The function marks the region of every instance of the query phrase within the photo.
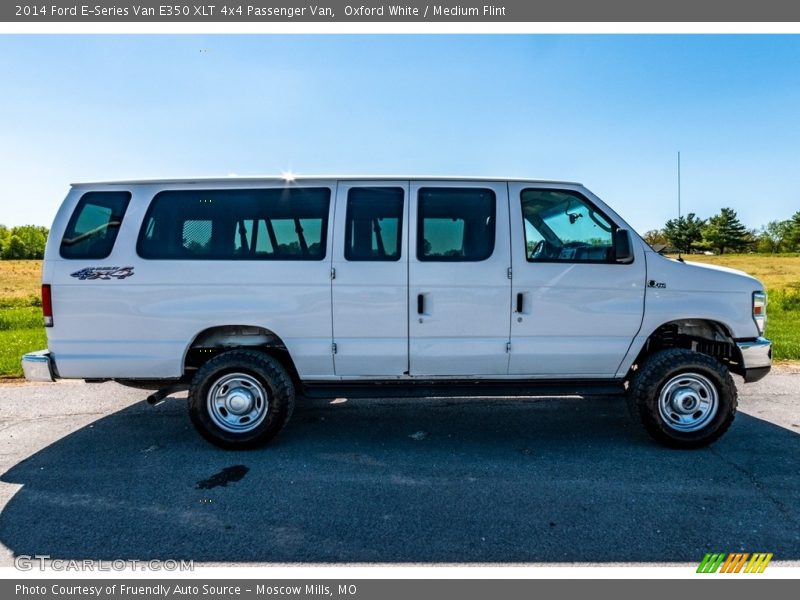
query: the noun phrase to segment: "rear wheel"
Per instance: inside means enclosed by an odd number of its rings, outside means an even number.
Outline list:
[[[646,359],[633,376],[628,393],[628,401],[632,414],[642,425],[648,434],[661,443],[674,448],[696,448],[708,445],[725,433],[733,421],[737,406],[737,390],[728,369],[713,357],[684,349],[667,349],[655,353]]]
[[[234,449],[259,447],[272,440],[283,428],[291,416],[295,399],[294,388],[287,372],[277,360],[265,353],[249,350],[233,350],[216,356],[201,367],[193,378],[189,399],[189,411],[192,422],[202,436],[212,443],[221,447]]]

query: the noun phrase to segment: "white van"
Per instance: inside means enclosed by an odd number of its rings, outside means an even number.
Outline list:
[[[637,419],[656,440],[675,447],[702,447],[724,434],[735,416],[737,397],[730,370],[754,382],[771,369],[771,345],[764,337],[766,298],[762,284],[744,273],[669,259],[657,254],[609,207],[580,184],[548,181],[456,178],[231,178],[200,180],[137,181],[74,184],[54,220],[43,265],[43,304],[49,349],[23,357],[26,378],[108,380],[155,391],[148,400],[154,404],[173,392],[188,389],[190,418],[203,436],[222,447],[253,447],[271,440],[289,420],[296,396],[468,396],[616,393],[626,396]]]

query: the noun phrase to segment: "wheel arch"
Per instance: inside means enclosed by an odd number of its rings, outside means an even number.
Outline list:
[[[705,318],[687,317],[668,321],[660,324],[652,329],[644,340],[629,368],[629,373],[644,361],[647,357],[660,350],[672,348],[679,348],[691,350],[713,357],[723,363],[733,372],[742,374],[742,358],[730,326],[721,321]]]
[[[182,368],[184,376],[189,376],[212,358],[224,352],[237,349],[244,349],[260,351],[275,357],[285,367],[295,383],[300,380],[293,360],[283,339],[273,330],[258,325],[242,324],[222,324],[206,328],[198,332],[184,350]]]

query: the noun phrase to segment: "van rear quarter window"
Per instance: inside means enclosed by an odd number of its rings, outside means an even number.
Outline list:
[[[138,255],[147,259],[193,260],[321,260],[325,259],[330,199],[330,188],[297,188],[293,189],[236,189],[163,191],[155,196],[144,219],[137,246]]]
[[[80,199],[69,221],[60,245],[60,254],[63,259],[96,259],[108,257],[111,253],[121,224],[131,197],[130,192],[87,192]]]

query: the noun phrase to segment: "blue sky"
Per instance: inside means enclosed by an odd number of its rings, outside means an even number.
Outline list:
[[[269,174],[290,170],[302,174],[400,174],[520,176],[581,181],[615,208],[640,232],[660,226],[676,213],[676,151],[682,151],[683,209],[707,217],[723,206],[733,206],[747,226],[756,227],[800,210],[800,36],[580,35],[444,35],[308,36],[304,35],[24,36],[0,36],[0,177],[4,184],[0,204],[0,224],[50,223],[71,182],[98,179]]]

